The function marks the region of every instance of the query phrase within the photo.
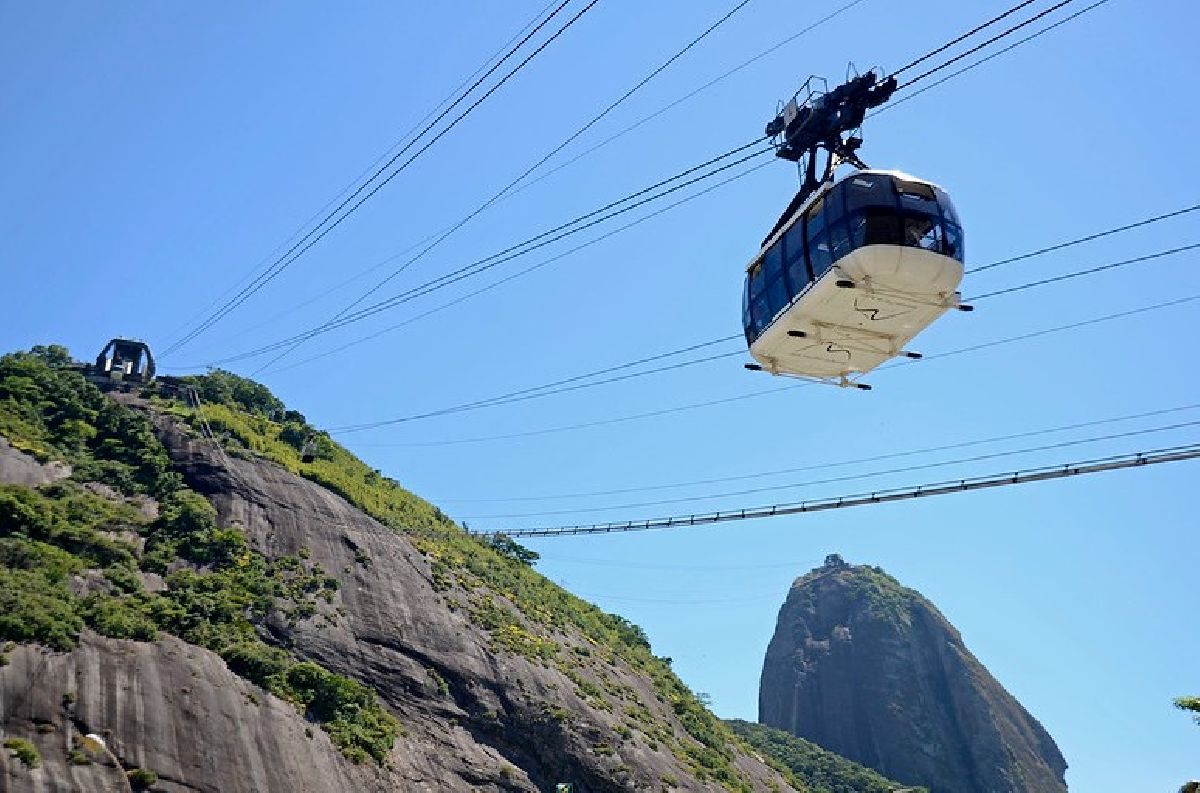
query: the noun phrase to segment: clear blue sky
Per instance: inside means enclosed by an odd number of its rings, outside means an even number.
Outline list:
[[[160,349],[352,179],[542,6],[540,2],[478,3],[461,4],[9,3],[0,7],[0,259],[6,287],[0,349],[58,340],[86,358],[114,333],[145,337]],[[835,550],[853,562],[879,565],[931,598],[961,631],[969,647],[1052,733],[1070,762],[1069,785],[1082,791],[1165,791],[1200,772],[1200,730],[1169,704],[1173,696],[1199,693],[1194,462],[889,506],[683,531],[533,542],[547,576],[640,624],[692,688],[711,694],[718,714],[754,719],[760,662],[789,582]],[[1195,303],[877,375],[871,394],[814,387],[641,421],[507,440],[441,443],[596,420],[756,391],[774,384],[730,360],[549,399],[346,437],[372,463],[477,528],[646,516],[694,509],[690,504],[617,508],[621,504],[801,482],[824,471],[665,491],[545,501],[469,501],[582,493],[791,468],[1190,404],[1196,400]],[[868,122],[864,155],[871,164],[908,170],[945,185],[966,223],[968,263],[976,265],[1195,203],[1200,196],[1188,162],[1200,118],[1189,89],[1200,14],[1184,0],[1112,3]],[[263,376],[269,386],[322,427],[387,418],[478,399],[737,332],[742,269],[797,183],[782,161],[676,210],[477,298],[313,365]],[[164,364],[199,365],[297,332],[330,316],[368,280],[325,296],[330,287],[455,220],[517,175],[732,5],[728,0],[652,4],[607,0],[270,287]],[[848,61],[894,69],[1008,4],[866,0],[831,23],[488,212],[394,282],[398,292],[751,139],[808,73],[842,76]],[[1184,254],[986,302],[973,314],[948,315],[913,346],[929,354],[1200,293],[1195,256]],[[560,156],[568,157],[835,9],[835,2],[756,1]],[[699,511],[924,481],[1196,441],[1194,428],[872,480],[697,501]],[[1199,213],[1086,246],[985,272],[963,284],[967,295],[1198,241]],[[490,281],[489,277],[307,344],[291,362],[389,325]],[[1080,431],[911,459],[914,464],[1088,436]],[[1103,434],[1200,419],[1195,411],[1101,428]],[[478,516],[601,507],[609,511],[504,519]],[[278,312],[317,295],[312,306],[276,319]]]

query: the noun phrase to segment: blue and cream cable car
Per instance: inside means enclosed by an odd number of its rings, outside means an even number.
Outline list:
[[[743,325],[750,353],[762,370],[846,384],[899,354],[910,340],[949,309],[960,307],[960,295],[956,290],[963,276],[963,229],[949,196],[939,186],[896,172],[861,169],[816,191],[772,233],[747,269],[743,300]]]
[[[871,72],[826,93],[810,92],[803,105],[794,98],[766,129],[777,141],[777,156],[797,162],[807,157],[807,180],[748,265],[742,299],[743,327],[750,354],[756,362],[749,369],[868,389],[856,379],[895,356],[921,357],[903,348],[919,333],[951,308],[966,309],[957,290],[963,276],[964,246],[962,225],[948,194],[935,184],[895,171],[869,169],[855,154],[862,138],[842,136],[860,126],[867,109],[884,103],[895,89],[894,77],[879,83]],[[823,180],[816,180],[815,163],[818,148],[829,152]],[[859,169],[836,181],[833,173],[842,160],[857,165]]]

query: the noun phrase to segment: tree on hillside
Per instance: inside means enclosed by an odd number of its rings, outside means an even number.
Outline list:
[[[1191,696],[1189,697],[1181,697],[1174,700],[1175,706],[1182,710],[1189,711],[1196,715],[1193,716],[1197,724],[1200,724],[1200,697]]]

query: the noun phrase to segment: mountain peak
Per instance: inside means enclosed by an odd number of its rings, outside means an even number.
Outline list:
[[[905,783],[926,786],[934,793],[1059,793],[1066,790],[1064,779],[1066,764],[1049,734],[967,649],[959,633],[931,602],[878,567],[849,564],[833,553],[823,565],[796,579],[779,613],[776,630],[767,651],[760,683],[759,721],[790,732]]]

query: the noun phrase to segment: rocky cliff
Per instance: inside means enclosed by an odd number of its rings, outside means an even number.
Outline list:
[[[759,722],[799,736],[905,783],[926,786],[934,793],[1062,793],[1066,762],[1048,733],[992,676],[966,648],[958,632],[929,601],[876,568],[849,565],[832,555],[825,566],[795,580],[783,605],[764,662],[759,691]]]
[[[0,451],[0,624],[0,791],[214,791],[544,791],[569,781],[576,793],[679,790],[784,791],[796,789],[736,740],[651,651],[641,629],[569,595],[536,573],[520,546],[469,537],[432,507],[347,454],[255,385],[235,378],[195,380],[208,403],[202,410],[170,394],[99,394],[77,375],[30,356],[0,357],[0,432],[13,442]],[[299,448],[316,447],[315,460],[303,461]]]

